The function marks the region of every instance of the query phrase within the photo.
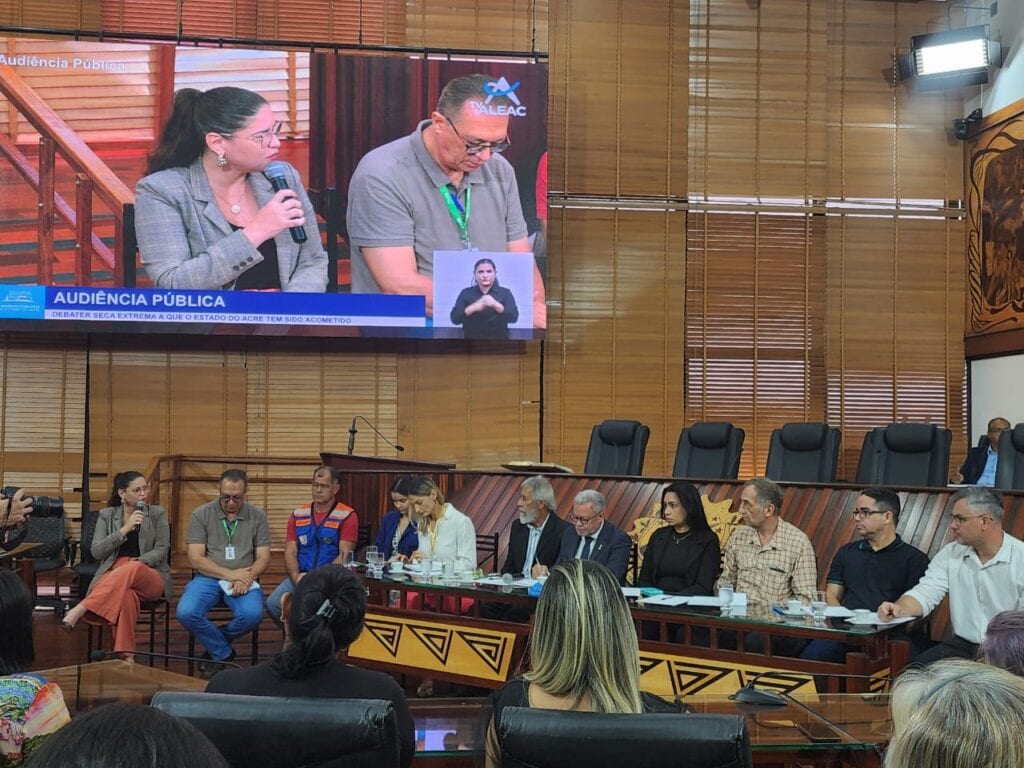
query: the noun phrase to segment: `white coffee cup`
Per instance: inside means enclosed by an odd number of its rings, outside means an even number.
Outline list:
[[[865,609],[854,609],[853,612],[853,618],[857,621],[866,621],[871,617],[872,611]]]
[[[787,601],[786,605],[787,611],[792,614],[796,614],[802,611],[803,604],[800,600],[792,599]]]
[[[391,573],[402,573],[404,570],[404,563],[399,561],[395,561],[390,564],[389,569]]]

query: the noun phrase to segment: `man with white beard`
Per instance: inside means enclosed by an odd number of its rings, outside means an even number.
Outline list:
[[[557,560],[561,539],[568,524],[557,515],[554,493],[550,483],[544,476],[535,476],[522,481],[518,505],[519,523],[513,523],[506,558],[502,572],[524,577],[544,575]]]

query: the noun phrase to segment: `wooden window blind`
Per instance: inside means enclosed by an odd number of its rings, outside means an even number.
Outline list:
[[[955,207],[945,204],[963,194],[958,147],[950,148],[945,132],[958,107],[945,94],[917,94],[880,76],[897,47],[928,26],[936,10],[931,4],[883,4],[838,0],[822,3],[782,2],[754,9],[740,0],[691,0],[689,154],[691,212],[687,221],[686,412],[688,420],[731,420],[748,431],[740,475],[763,473],[770,431],[786,421],[825,420],[844,431],[840,477],[852,477],[865,430],[899,420],[926,421],[954,428],[954,455],[963,451],[963,227]]]
[[[30,27],[46,29],[74,30],[85,29],[90,30],[99,28],[102,0],[14,0],[0,0],[0,23],[5,25]]]
[[[2,484],[25,487],[36,493],[64,497],[68,516],[78,516],[81,510],[80,497],[74,490],[82,484],[86,368],[84,350],[64,336],[30,336],[5,333],[0,339],[0,374],[3,380],[0,395],[0,476]]]

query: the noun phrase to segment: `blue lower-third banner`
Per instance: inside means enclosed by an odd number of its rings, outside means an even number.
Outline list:
[[[424,296],[412,296],[354,294],[209,291],[118,288],[0,286],[0,320],[8,319],[177,323],[213,323],[287,325],[420,328],[426,325]]]

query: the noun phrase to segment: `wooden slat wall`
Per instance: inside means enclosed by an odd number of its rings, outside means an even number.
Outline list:
[[[24,487],[35,493],[64,497],[67,516],[76,517],[80,513],[81,498],[74,490],[82,485],[84,423],[86,388],[86,356],[83,348],[67,336],[36,336],[0,333],[0,485]],[[68,529],[73,532],[76,526],[69,524]]]
[[[826,202],[879,198],[904,206],[914,199],[943,200],[962,197],[958,147],[946,142],[947,125],[960,108],[954,96],[914,96],[880,76],[893,51],[944,11],[941,3],[777,0],[754,4],[741,0],[567,0],[552,7],[513,0],[478,0],[443,4],[428,0],[406,6],[405,41],[414,45],[459,45],[550,49],[550,212],[549,341],[508,345],[334,342],[334,348],[359,356],[395,354],[395,427],[411,458],[454,460],[462,466],[493,466],[503,460],[535,457],[581,466],[591,424],[610,416],[642,418],[654,427],[646,470],[657,475],[669,469],[679,427],[700,415],[689,401],[684,373],[687,249],[686,199],[731,195],[752,199],[766,216],[776,195],[799,200],[801,216],[820,217]],[[940,208],[935,219],[911,219],[902,208],[899,222],[857,218],[847,209],[825,219],[825,283],[807,282],[826,297],[824,325],[809,335],[825,334],[827,374],[786,408],[824,414],[854,434],[864,419],[927,416],[911,395],[924,391],[958,437],[954,453],[962,453],[962,227]],[[146,339],[132,343],[166,359],[158,374],[136,365],[108,364],[111,395],[94,386],[95,413],[109,412],[110,424],[90,441],[97,466],[143,465],[153,453],[249,434],[248,386],[230,348],[206,351],[222,360],[222,370],[197,372],[182,344]],[[135,448],[123,428],[151,422],[162,427]],[[224,34],[243,34],[226,7],[208,21]],[[147,400],[120,380],[128,372],[142,375],[154,396]],[[175,427],[186,404],[195,411],[192,434]],[[251,339],[247,348],[276,359],[281,349]],[[303,402],[305,421],[315,423],[325,403]],[[851,383],[872,382],[859,402],[852,398]],[[845,450],[856,450],[856,436],[848,433]],[[755,69],[741,70],[730,51]],[[772,403],[767,391],[757,401]]]

